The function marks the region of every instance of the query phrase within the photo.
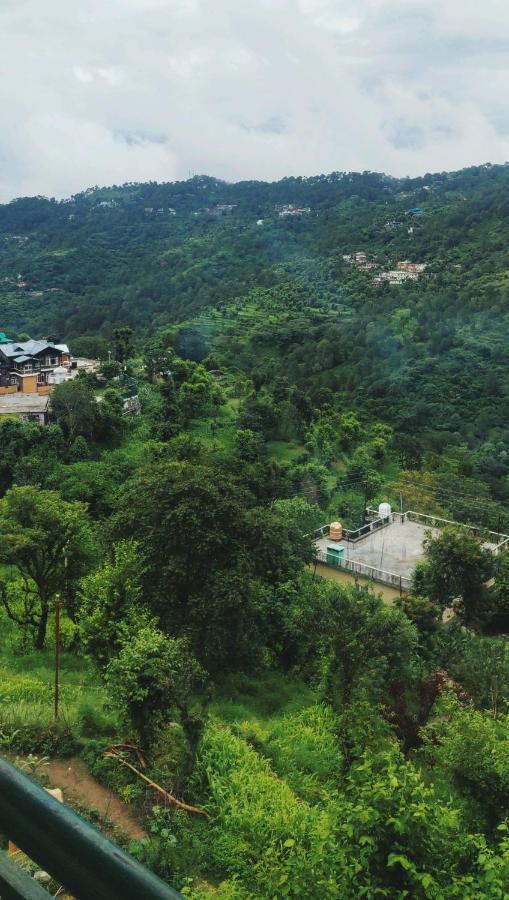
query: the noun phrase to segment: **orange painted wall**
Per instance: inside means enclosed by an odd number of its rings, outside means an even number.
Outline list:
[[[20,384],[21,392],[26,393],[37,393],[37,375],[29,375],[20,379]]]

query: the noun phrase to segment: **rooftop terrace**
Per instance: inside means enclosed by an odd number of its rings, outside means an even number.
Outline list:
[[[344,547],[344,559],[339,562],[340,567],[379,582],[391,585],[403,591],[410,589],[412,573],[417,563],[424,559],[424,540],[429,531],[435,538],[444,526],[458,524],[440,518],[423,515],[415,512],[393,513],[384,519],[376,517],[373,510],[367,510],[373,520],[358,531],[344,530],[342,540],[334,543],[329,536],[329,525],[322,528],[315,542],[317,560],[327,563],[327,547]],[[458,525],[472,531],[478,536],[484,546],[496,555],[509,547],[509,537],[466,525]]]

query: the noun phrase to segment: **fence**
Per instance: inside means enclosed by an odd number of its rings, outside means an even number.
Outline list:
[[[447,527],[460,527],[468,530],[485,543],[494,544],[492,552],[496,557],[509,549],[509,536],[501,533],[493,532],[480,526],[475,526],[448,520],[442,517],[425,514],[410,510],[404,513],[393,511],[391,515],[392,520],[402,523],[409,521],[417,523],[431,529],[435,528],[439,529]],[[365,510],[368,515],[373,515],[378,516],[378,511],[370,507]]]
[[[348,571],[374,581],[393,587],[402,593],[410,590],[411,584],[410,578],[373,567],[361,562],[347,559],[340,559],[332,561],[327,559],[327,554],[322,551],[316,551],[315,556],[315,560],[330,566]]]
[[[14,842],[18,847],[80,900],[112,900],[117,897],[126,900],[176,900],[183,897],[163,882],[66,806],[60,803],[18,769],[0,757],[0,831]],[[0,851],[0,896],[5,900],[42,900],[49,897],[48,893]]]
[[[364,538],[375,531],[392,523],[392,515],[384,518],[378,518],[357,529],[353,530],[343,528],[342,533],[342,539],[349,542],[354,543]],[[325,525],[318,529],[314,534],[316,538],[328,536],[330,532],[330,525]]]
[[[474,526],[456,522],[439,517],[423,514],[413,511],[409,511],[404,514],[409,521],[413,521],[431,528],[460,527],[468,530],[485,542],[488,542],[495,545],[493,551],[495,555],[499,555],[501,545],[507,545],[509,540],[509,536],[499,533],[493,532],[479,526]]]

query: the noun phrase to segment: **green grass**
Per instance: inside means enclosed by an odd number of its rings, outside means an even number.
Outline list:
[[[285,441],[281,440],[269,441],[266,446],[268,455],[280,462],[289,462],[293,461],[301,455],[305,450],[305,448],[295,440]]]
[[[71,753],[93,736],[116,735],[117,725],[116,716],[109,711],[107,694],[94,668],[83,658],[72,652],[64,650],[61,655],[60,678],[60,716],[58,726],[54,721],[54,656],[52,623],[48,629],[47,648],[41,651],[19,649],[20,631],[0,615],[0,633],[2,637],[0,645],[0,745],[21,752],[40,752],[57,755]],[[63,619],[63,635],[65,640],[68,623]]]
[[[233,398],[224,403],[219,409],[215,415],[195,420],[189,429],[190,433],[206,443],[212,443],[229,452],[233,450],[235,433],[237,426],[238,409],[239,401]]]
[[[298,712],[314,704],[316,700],[313,690],[303,682],[290,679],[279,673],[273,672],[257,676],[237,675],[226,678],[219,683],[214,701],[210,704],[210,714],[228,723],[238,723],[245,720],[268,720],[275,716]]]

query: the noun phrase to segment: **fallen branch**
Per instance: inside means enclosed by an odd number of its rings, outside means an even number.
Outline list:
[[[108,751],[104,753],[104,757],[109,758],[114,758],[127,767],[148,784],[153,789],[166,799],[172,805],[187,812],[204,816],[209,819],[209,815],[206,810],[189,805],[179,800],[159,785],[150,779],[137,769],[130,763],[114,751]]]
[[[145,769],[147,767],[147,763],[143,751],[139,747],[132,743],[128,742],[124,743],[120,743],[112,745],[109,750],[113,752],[120,750],[125,750],[134,752],[138,758],[141,768]]]

